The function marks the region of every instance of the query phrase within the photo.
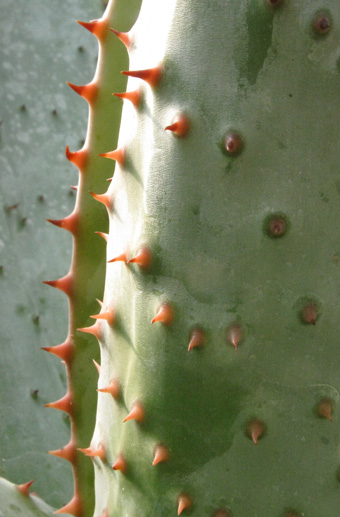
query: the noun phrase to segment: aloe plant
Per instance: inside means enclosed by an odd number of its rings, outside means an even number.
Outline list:
[[[56,454],[72,462],[75,478],[74,496],[58,512],[94,517],[191,515],[196,516],[337,516],[339,512],[338,409],[339,388],[338,333],[338,186],[339,40],[340,9],[333,0],[232,0],[225,3],[144,0],[137,22],[129,32],[115,19],[123,2],[110,2],[100,20],[83,25],[100,41],[99,63],[94,79],[86,87],[70,86],[90,104],[89,130],[83,147],[78,151],[67,148],[66,156],[80,171],[76,206],[70,217],[50,221],[72,232],[75,241],[70,273],[51,284],[68,294],[70,309],[70,331],[64,345],[48,350],[65,360],[69,384],[66,398],[53,405],[71,416],[70,444]],[[86,388],[93,355],[97,359],[98,395],[95,427],[93,406],[88,409]],[[118,52],[127,52],[129,58],[127,93],[116,87]],[[118,145],[111,131],[120,115],[113,111],[112,93],[118,93],[124,103]],[[19,494],[24,509],[33,502],[31,496]],[[104,249],[94,232],[99,231],[107,242],[106,259]],[[93,510],[91,471],[94,464],[95,505]],[[4,482],[8,500],[18,491]],[[108,190],[104,180],[113,173],[112,158],[117,163]],[[107,211],[109,222],[108,234],[103,228]],[[92,347],[99,341],[100,358]],[[95,312],[96,296],[103,301]],[[134,14],[139,6],[131,4]]]

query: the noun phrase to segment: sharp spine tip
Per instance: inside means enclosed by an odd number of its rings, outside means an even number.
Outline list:
[[[135,402],[137,403],[134,403],[130,412],[125,418],[122,423],[124,423],[130,420],[134,420],[137,422],[142,422],[144,419],[144,410],[142,406],[139,402]]]
[[[60,290],[69,296],[71,296],[72,292],[72,276],[69,272],[67,275],[59,279],[50,281],[43,281],[44,284],[54,287]]]
[[[177,515],[180,515],[184,510],[188,510],[190,509],[192,505],[192,501],[190,497],[189,496],[185,494],[181,494],[178,499],[178,510]]]
[[[115,470],[117,470],[123,473],[124,474],[126,473],[127,467],[126,461],[123,455],[121,454],[119,454],[116,459],[115,463],[112,465],[112,469]]]
[[[66,146],[65,153],[67,159],[77,167],[81,171],[82,171],[86,163],[88,155],[88,153],[86,149],[82,149],[78,151],[72,152],[70,151],[69,146]],[[72,190],[76,190],[79,188],[71,186]]]
[[[102,313],[100,313],[96,315],[91,315],[90,317],[94,319],[97,319],[106,320],[111,327],[114,323],[115,319],[115,315],[113,309],[109,308],[109,309]]]
[[[74,235],[76,234],[78,226],[78,216],[76,212],[73,212],[68,216],[62,219],[58,220],[47,219],[47,221],[56,226],[60,228],[65,229]]]
[[[107,194],[96,194],[91,191],[90,192],[90,193],[94,199],[100,202],[109,210],[111,209],[111,199],[109,195]]]
[[[70,463],[74,463],[76,459],[76,448],[72,440],[67,445],[58,450],[50,451],[48,451],[48,453],[57,457],[61,458],[70,462]]]
[[[89,22],[76,21],[79,23],[79,24],[90,32],[95,36],[96,36],[98,40],[102,39],[105,34],[106,34],[107,24],[105,20],[101,19],[96,19],[98,20],[93,20]]]
[[[97,340],[99,340],[101,335],[101,323],[98,319],[95,324],[89,327],[77,328],[78,331],[85,333],[91,334],[97,338]]]
[[[188,351],[190,351],[195,347],[200,347],[204,345],[205,341],[205,334],[202,328],[196,328],[192,331],[188,348]]]
[[[170,454],[168,450],[165,446],[161,445],[157,445],[155,449],[154,454],[154,458],[152,464],[152,466],[154,466],[161,462],[167,462],[170,458]]]
[[[82,506],[80,498],[76,493],[68,504],[67,504],[63,507],[59,509],[54,512],[56,514],[61,514],[68,513],[74,516],[75,517],[81,517],[82,515]]]
[[[148,69],[131,71],[123,71],[122,73],[127,76],[141,79],[145,81],[152,87],[156,87],[160,81],[162,76],[162,68],[159,66],[156,67]]]
[[[107,242],[108,242],[108,234],[107,234],[103,232],[96,231],[95,233],[100,236]]]
[[[114,160],[121,166],[124,164],[125,158],[125,150],[121,148],[105,153],[99,154],[100,157],[102,157]]]
[[[247,429],[248,436],[251,438],[255,445],[256,444],[257,444],[259,439],[262,438],[265,433],[266,430],[266,426],[261,420],[255,419],[250,422],[249,423]]]
[[[73,412],[73,402],[70,394],[68,391],[65,396],[60,399],[56,401],[51,403],[45,404],[45,407],[49,407],[51,408],[60,410],[65,412],[69,414],[70,416]]]
[[[128,50],[130,49],[131,45],[131,38],[128,32],[120,32],[112,28],[110,28],[110,32],[111,31],[120,39],[127,49]]]
[[[151,320],[151,324],[154,324],[155,322],[159,322],[163,325],[167,326],[171,324],[173,321],[173,310],[172,308],[169,304],[165,303],[163,304],[162,304],[155,317]]]
[[[83,98],[89,103],[92,103],[97,93],[97,86],[95,82],[89,83],[88,84],[79,86],[74,84],[67,81],[67,83],[70,87],[73,90],[79,95]]]
[[[106,453],[104,445],[101,442],[98,446],[98,448],[94,450],[91,446],[87,448],[83,449],[79,448],[78,450],[83,453],[87,456],[92,458],[96,457],[100,458],[102,462],[106,462]]]
[[[187,135],[190,130],[190,124],[189,120],[186,116],[179,114],[181,115],[178,115],[173,123],[165,128],[165,131],[168,130],[172,131],[175,135],[179,137],[183,137]]]
[[[119,384],[117,380],[112,379],[109,384],[109,385],[103,388],[96,390],[99,392],[111,394],[114,399],[117,399],[119,395]]]
[[[28,497],[29,495],[29,491],[31,486],[34,481],[35,480],[32,480],[28,482],[23,484],[17,485],[16,484],[16,489],[23,495]]]
[[[55,355],[67,363],[71,363],[73,356],[73,350],[74,350],[73,346],[70,342],[66,341],[65,342],[59,345],[52,347],[41,347],[43,351],[44,350]]]
[[[101,374],[101,366],[93,359],[94,366],[95,366],[97,370],[99,375]]]
[[[134,263],[135,263],[142,269],[148,269],[150,265],[151,261],[151,254],[148,248],[141,248],[137,253],[137,255],[133,258],[127,261],[127,264]]]
[[[135,90],[133,91],[126,92],[120,93],[114,93],[113,95],[123,100],[127,100],[131,102],[136,108],[140,105],[141,94],[139,90]]]
[[[107,263],[111,263],[121,261],[127,263],[127,257],[125,252],[108,261]]]

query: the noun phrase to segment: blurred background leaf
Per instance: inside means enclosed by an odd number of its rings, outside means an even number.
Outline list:
[[[34,478],[34,490],[52,506],[58,507],[73,495],[73,483],[71,469],[67,462],[46,454],[47,450],[58,449],[69,442],[69,420],[62,412],[44,408],[44,404],[56,400],[66,393],[66,370],[59,360],[42,351],[40,347],[58,345],[67,337],[68,309],[64,294],[42,284],[42,280],[56,279],[68,272],[72,250],[71,236],[46,223],[46,218],[59,219],[70,213],[74,207],[75,193],[69,186],[77,183],[77,171],[65,158],[64,150],[67,144],[73,150],[77,150],[85,137],[87,122],[87,105],[66,85],[66,81],[83,85],[92,79],[96,64],[97,44],[87,32],[75,22],[77,19],[87,21],[102,15],[106,3],[98,0],[19,0],[12,2],[0,0],[1,15],[0,50],[0,217],[0,343],[1,351],[0,374],[0,475],[16,483],[23,483]]]

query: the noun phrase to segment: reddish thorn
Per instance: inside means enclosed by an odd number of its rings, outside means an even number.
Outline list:
[[[122,261],[126,263],[127,263],[127,258],[126,253],[122,253],[122,254],[108,261],[108,263],[119,262],[117,261]]]
[[[16,488],[22,495],[26,496],[29,496],[29,491],[30,487],[34,481],[35,480],[32,480],[28,482],[23,484],[17,485],[16,484]]]
[[[109,514],[107,509],[104,509],[102,513],[101,517],[109,517]]]
[[[69,392],[65,394],[65,396],[60,399],[56,401],[51,403],[45,404],[45,407],[48,407],[60,410],[65,412],[71,415],[73,411],[73,402]]]
[[[154,458],[152,464],[154,466],[161,462],[167,462],[170,458],[170,454],[168,450],[165,446],[161,445],[157,445],[155,449],[154,454]]]
[[[89,31],[98,38],[98,40],[102,39],[105,34],[106,34],[107,24],[105,20],[100,19],[98,20],[93,20],[89,22],[88,22],[77,21],[80,25]]]
[[[93,358],[93,362],[97,370],[99,375],[101,374],[101,367]]]
[[[108,234],[104,233],[105,232],[100,232],[96,231],[95,233],[99,235],[107,242],[108,240]]]
[[[56,288],[60,290],[69,296],[71,296],[72,290],[72,276],[69,272],[67,275],[59,279],[51,281],[42,281],[47,285],[49,285]]]
[[[200,347],[204,345],[205,341],[205,334],[203,330],[199,328],[197,328],[192,331],[190,340],[188,348],[188,351],[190,351],[195,347]]]
[[[130,412],[125,418],[122,423],[124,423],[130,420],[134,420],[138,422],[142,422],[144,419],[144,410],[142,406],[139,402],[135,402],[137,403],[134,403]]]
[[[92,448],[90,447],[86,448],[77,448],[77,450],[81,452],[87,456],[92,453]]]
[[[77,493],[75,494],[70,502],[60,509],[54,512],[55,514],[59,514],[68,513],[74,516],[75,517],[80,517],[83,515],[83,511],[82,504],[80,498]]]
[[[88,156],[88,150],[84,149],[74,152],[69,151],[69,146],[67,146],[65,152],[66,158],[77,167],[82,171],[86,163]],[[70,187],[77,191],[78,187],[77,187]]]
[[[127,76],[141,79],[147,82],[149,85],[153,87],[157,86],[161,78],[162,74],[162,68],[160,66],[149,69],[140,70],[134,71],[123,71],[122,73]]]
[[[98,392],[107,393],[111,394],[115,400],[116,399],[117,399],[119,395],[119,385],[118,381],[112,379],[110,382],[110,384],[106,387],[99,389],[97,389]]]
[[[87,456],[92,458],[96,457],[100,458],[102,462],[105,462],[106,458],[106,453],[104,445],[100,443],[97,449],[95,450],[94,451],[92,447],[84,448],[85,449],[80,448],[76,449],[83,453]]]
[[[107,178],[106,181],[111,182],[112,182],[112,178],[113,180],[112,176],[111,178]]]
[[[47,221],[58,227],[68,230],[71,234],[75,235],[78,227],[78,215],[75,211],[68,216],[62,219],[58,220],[47,219]]]
[[[190,128],[190,123],[188,119],[188,118],[183,115],[178,115],[173,123],[165,128],[165,130],[169,130],[173,132],[176,136],[180,137],[184,137],[189,132]]]
[[[302,318],[305,323],[308,323],[314,326],[315,326],[318,315],[318,309],[316,305],[312,303],[309,303],[303,308],[302,313]]]
[[[328,398],[323,398],[319,403],[317,408],[319,416],[328,419],[331,423],[332,421],[332,415],[334,408],[334,404],[332,400]]]
[[[257,444],[259,439],[264,435],[265,431],[265,425],[262,421],[255,419],[249,423],[247,428],[247,432],[249,436],[255,444]]]
[[[77,328],[78,331],[94,335],[99,341],[101,334],[101,323],[98,319],[95,324],[89,327],[79,328]]]
[[[186,510],[190,509],[192,505],[192,501],[190,497],[185,494],[181,494],[178,499],[178,510],[177,515],[179,515],[185,510]]]
[[[100,202],[109,210],[110,210],[111,206],[111,199],[109,195],[107,194],[96,194],[91,191],[90,192],[90,193],[94,199]]]
[[[141,248],[135,257],[127,261],[127,264],[134,263],[135,263],[142,269],[147,269],[150,265],[151,259],[151,255],[150,251],[146,248]]]
[[[107,461],[106,460],[106,451],[104,445],[101,443],[100,443],[97,449],[87,454],[88,456],[92,458],[97,457],[103,462]]]
[[[123,455],[121,454],[119,454],[116,459],[115,463],[112,465],[112,469],[115,470],[117,470],[123,473],[124,474],[126,473],[127,467],[126,461]]]
[[[105,312],[90,316],[91,318],[98,319],[106,320],[108,323],[108,324],[112,326],[114,323],[115,319],[115,315],[113,309],[112,310],[111,308],[106,311]]]
[[[75,463],[76,459],[76,450],[75,445],[73,441],[70,441],[67,445],[60,449],[59,450],[49,451],[47,452],[50,454],[68,461],[71,463]]]
[[[119,165],[123,165],[125,158],[125,153],[124,149],[120,148],[106,153],[99,154],[99,156],[117,161],[118,164],[119,162]]]
[[[123,100],[128,100],[137,108],[140,102],[141,94],[139,90],[133,90],[135,91],[131,91],[122,93],[114,93],[113,95],[122,99]]]
[[[171,324],[173,320],[173,311],[172,307],[168,304],[163,304],[154,318],[152,319],[151,324],[158,322],[166,326]]]
[[[243,332],[241,327],[239,324],[235,323],[236,324],[231,325],[228,331],[227,337],[228,337],[229,342],[233,345],[235,349],[238,349],[238,345],[239,345],[243,338]]]
[[[100,306],[101,307],[103,307],[103,302],[100,300],[96,298],[96,300]]]
[[[78,186],[70,186],[71,189],[75,191],[78,191]]]
[[[66,83],[78,94],[85,99],[88,103],[92,103],[97,93],[98,88],[97,87],[96,83],[91,83],[84,85],[81,86],[75,85],[69,82]]]
[[[59,345],[52,347],[42,347],[42,349],[46,351],[55,355],[67,363],[69,363],[72,361],[74,348],[73,346],[70,342],[66,341],[65,342]]]
[[[111,28],[109,29],[121,40],[128,50],[130,50],[129,49],[131,45],[131,39],[129,35],[129,33],[116,31],[115,29]]]

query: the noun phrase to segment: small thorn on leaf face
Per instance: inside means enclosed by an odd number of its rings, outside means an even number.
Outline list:
[[[325,15],[320,15],[316,16],[313,22],[313,26],[314,32],[318,35],[324,35],[328,33],[331,27],[331,22],[329,18]]]
[[[170,458],[170,454],[168,449],[163,445],[157,445],[155,449],[154,454],[154,458],[152,464],[154,466],[162,462],[167,462]]]
[[[172,307],[169,304],[165,303],[163,304],[162,304],[155,317],[152,319],[151,324],[154,324],[155,322],[159,322],[163,325],[166,326],[170,325],[173,321],[174,316]]]
[[[190,497],[186,494],[181,494],[178,498],[178,508],[177,515],[180,515],[183,511],[188,510],[190,509],[192,505],[192,501]]]
[[[192,330],[189,344],[188,349],[189,353],[193,348],[197,347],[199,348],[203,346],[205,342],[205,334],[202,328],[196,328]]]
[[[115,470],[122,472],[124,475],[126,472],[127,468],[127,464],[125,458],[122,454],[119,454],[116,459],[115,463],[112,465],[112,469]]]
[[[287,222],[285,218],[283,216],[279,215],[274,215],[267,219],[266,227],[266,231],[269,236],[273,238],[277,238],[281,237],[286,234],[287,228]]]
[[[241,136],[236,133],[232,132],[228,134],[227,135],[224,140],[224,148],[228,155],[232,156],[236,156],[242,151],[243,147],[243,142]]]
[[[181,114],[177,115],[174,122],[170,125],[166,127],[165,126],[165,131],[172,131],[174,135],[178,136],[179,137],[183,137],[187,135],[190,130],[190,124],[189,119],[185,116]]]
[[[264,423],[260,420],[256,419],[253,419],[248,423],[246,431],[247,434],[256,445],[258,442],[258,440],[262,438],[266,431],[266,427]]]
[[[233,345],[235,349],[238,349],[239,344],[242,342],[244,335],[242,328],[238,323],[233,323],[229,328],[227,332],[227,338],[229,342]]]
[[[127,264],[134,263],[138,265],[141,269],[145,270],[149,268],[151,261],[151,254],[148,248],[142,248],[137,252],[136,256],[131,259],[127,261]]]
[[[319,311],[317,305],[314,303],[307,303],[303,308],[301,312],[301,317],[303,322],[307,324],[310,324],[314,326],[316,325],[317,319],[319,315]]]
[[[119,393],[120,387],[119,389],[119,384],[117,380],[112,379],[109,384],[109,385],[103,388],[97,390],[98,392],[111,394],[114,399],[118,399]]]
[[[318,404],[317,408],[317,412],[320,417],[325,418],[332,422],[332,416],[334,409],[334,403],[331,399],[324,397]]]
[[[130,420],[134,420],[137,422],[143,422],[144,418],[144,411],[143,407],[139,402],[135,402],[132,407],[132,408],[130,412],[125,418],[122,423],[124,423]]]

